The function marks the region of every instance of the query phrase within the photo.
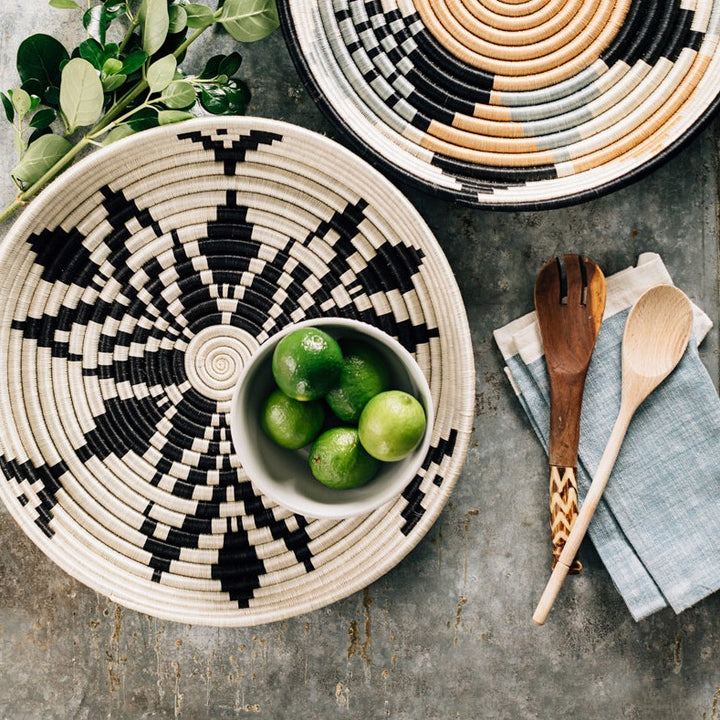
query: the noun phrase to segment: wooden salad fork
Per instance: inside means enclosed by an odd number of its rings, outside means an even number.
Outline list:
[[[550,385],[549,490],[550,518],[554,568],[566,542],[578,512],[577,479],[577,464],[581,408],[586,375],[601,324],[606,298],[605,278],[597,264],[588,258],[575,254],[567,254],[562,261],[557,257],[545,264],[538,274],[535,285],[535,308],[543,342]],[[581,562],[575,557],[569,572],[575,575],[582,570]]]

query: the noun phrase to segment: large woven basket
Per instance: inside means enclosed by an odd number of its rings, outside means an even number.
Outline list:
[[[356,0],[278,0],[282,26],[292,56],[313,97],[346,134],[356,151],[395,177],[463,203],[502,209],[529,209],[571,204],[616,189],[656,167],[703,127],[718,106],[720,90],[720,0],[653,0]]]
[[[406,199],[379,173],[333,141],[289,124],[254,118],[211,118],[148,131],[100,150],[70,169],[28,207],[0,246],[0,466],[0,496],[19,525],[47,555],[73,576],[121,604],[167,620],[216,625],[253,625],[293,616],[331,603],[367,585],[398,563],[431,527],[451,493],[464,460],[472,422],[474,363],[464,307],[451,270],[429,229]],[[328,315],[355,318],[375,324],[400,340],[415,356],[429,380],[438,415],[424,467],[401,495],[372,514],[341,522],[300,517],[271,503],[251,486],[233,452],[229,429],[230,396],[244,360],[267,338],[291,321]]]

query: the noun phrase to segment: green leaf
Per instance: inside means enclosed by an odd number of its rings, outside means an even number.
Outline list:
[[[44,85],[40,80],[33,78],[29,78],[22,84],[21,88],[31,95],[39,96],[46,92],[46,89]]]
[[[187,27],[187,13],[183,6],[177,5],[171,5],[169,8],[169,24],[168,33],[173,34],[181,32]]]
[[[140,22],[142,30],[142,46],[144,51],[150,56],[159,50],[162,46],[167,36],[169,27],[169,16],[167,0],[142,0],[139,12]]]
[[[279,20],[275,0],[226,0],[222,8],[219,21],[231,36],[239,42],[252,42],[266,37],[279,27]]]
[[[115,0],[111,0],[100,5],[93,6],[86,11],[83,16],[83,23],[90,36],[96,39],[104,45],[106,41],[106,36],[107,30],[111,22],[126,11],[126,3]]]
[[[34,142],[35,140],[44,135],[51,134],[52,130],[48,127],[43,128],[35,128],[29,137],[28,141],[28,145]]]
[[[202,79],[213,79],[223,75],[230,78],[239,69],[242,59],[239,53],[234,52],[229,55],[216,55],[209,58],[199,76]]]
[[[103,146],[108,145],[118,140],[131,135],[135,133],[135,130],[127,124],[121,124],[111,130],[105,137],[102,143]]]
[[[93,38],[89,38],[78,45],[78,52],[79,56],[91,63],[96,69],[100,70],[105,62],[106,56],[103,48],[98,41]]]
[[[103,3],[107,13],[114,19],[122,14],[126,13],[128,9],[126,0],[104,0]]]
[[[60,136],[52,134],[46,134],[38,138],[30,144],[22,159],[11,171],[11,175],[21,186],[27,187],[38,180],[74,146],[70,141]]]
[[[127,76],[123,74],[114,74],[108,76],[102,80],[102,86],[104,93],[111,93],[118,89],[124,84],[127,79]]]
[[[74,0],[50,0],[49,3],[50,6],[57,9],[82,9],[80,5]]]
[[[187,18],[187,27],[197,29],[211,25],[215,22],[213,11],[206,6],[199,3],[189,3],[184,6]]]
[[[223,58],[220,64],[219,73],[231,77],[239,70],[242,62],[242,57],[238,52],[234,52]]]
[[[160,125],[166,125],[175,123],[194,118],[195,116],[190,112],[179,110],[162,110],[158,112],[158,120]]]
[[[192,85],[188,82],[180,80],[171,82],[163,91],[160,100],[163,104],[172,109],[183,109],[192,106],[196,100],[196,94]]]
[[[63,70],[60,88],[60,106],[68,133],[72,133],[77,127],[91,125],[99,118],[103,108],[104,96],[102,84],[97,71],[88,61],[81,58],[74,58],[67,63]]]
[[[10,97],[4,93],[0,92],[0,98],[2,101],[7,121],[11,123],[15,122],[14,121],[14,108]]]
[[[202,79],[214,79],[220,72],[220,65],[225,56],[221,55],[216,55],[210,57],[198,77]]]
[[[109,22],[104,5],[98,5],[90,8],[83,14],[83,24],[89,35],[103,45],[106,40],[106,34]]]
[[[122,70],[122,74],[129,75],[138,70],[143,66],[148,57],[147,53],[142,50],[136,50],[128,55],[123,61]]]
[[[103,63],[102,70],[105,74],[110,75],[116,74],[122,71],[123,66],[123,62],[118,59],[114,58],[109,58]]]
[[[147,107],[139,110],[128,119],[126,124],[130,126],[135,132],[158,126],[158,113],[153,107]]]
[[[32,100],[30,95],[26,91],[21,88],[18,88],[11,91],[11,97],[13,106],[18,115],[23,116],[28,113],[31,109]]]
[[[242,81],[234,79],[223,85],[213,84],[203,86],[200,99],[203,107],[209,112],[215,114],[244,114],[249,103],[250,93],[248,86]]]
[[[55,111],[49,108],[45,108],[35,113],[29,124],[31,128],[42,129],[47,128],[56,119],[56,115]]]
[[[22,41],[17,52],[17,69],[23,85],[32,81],[33,85],[32,92],[40,96],[45,104],[54,104],[48,101],[48,89],[59,87],[61,75],[61,64],[69,59],[68,53],[62,44],[51,36],[43,34],[35,34]]]
[[[150,65],[147,71],[147,80],[149,88],[151,92],[161,92],[173,81],[177,65],[177,59],[172,55],[166,55]]]
[[[47,88],[44,94],[43,99],[44,103],[54,108],[59,109],[60,99],[60,90],[58,86],[52,86]]]

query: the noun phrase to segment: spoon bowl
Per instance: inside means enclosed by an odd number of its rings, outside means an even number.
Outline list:
[[[625,392],[625,376],[634,375],[633,385],[641,383],[641,378],[645,378],[647,382],[654,382],[652,389],[658,384],[674,369],[685,350],[692,331],[693,314],[691,305],[683,292],[671,285],[658,285],[648,290],[638,299],[629,316],[623,338],[622,362],[623,366],[623,388]]]
[[[693,322],[692,306],[683,292],[671,285],[658,285],[645,292],[638,300],[628,316],[623,337],[621,403],[616,421],[595,475],[561,554],[542,595],[533,617],[534,623],[541,625],[545,622],[566,577],[610,476],[632,417],[639,406],[674,369],[684,354],[692,332]]]

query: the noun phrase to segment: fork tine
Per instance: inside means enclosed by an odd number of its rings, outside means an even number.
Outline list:
[[[602,309],[604,309],[606,301],[606,287],[604,275],[599,266],[593,261],[588,258],[584,258],[587,287],[586,288],[586,305],[591,309],[596,307],[601,308],[600,313],[593,313],[598,329],[602,318]]]
[[[581,255],[565,255],[564,260],[567,282],[567,298],[568,305],[575,306],[583,304],[584,295],[585,279],[584,267],[582,268],[584,261]]]
[[[539,302],[544,305],[549,303],[554,304],[560,304],[561,298],[561,281],[560,262],[557,257],[545,263],[539,272],[536,279],[534,292],[536,306]]]

